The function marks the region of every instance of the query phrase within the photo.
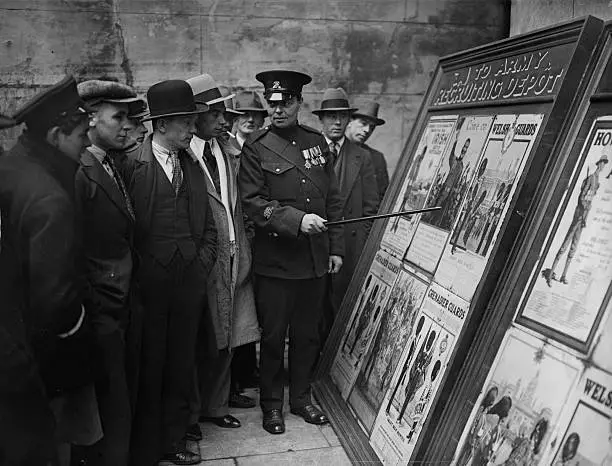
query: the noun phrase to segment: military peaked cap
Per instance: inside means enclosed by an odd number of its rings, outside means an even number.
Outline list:
[[[18,123],[25,123],[30,126],[34,125],[39,126],[46,124],[50,127],[53,121],[60,117],[81,114],[85,115],[91,112],[91,108],[82,100],[77,91],[77,85],[74,77],[68,75],[63,80],[38,94],[17,111],[13,118]]]
[[[264,84],[264,99],[274,102],[281,101],[288,97],[296,95],[301,95],[302,87],[312,81],[311,77],[303,73],[289,70],[272,70],[258,73],[255,77],[259,81]]]

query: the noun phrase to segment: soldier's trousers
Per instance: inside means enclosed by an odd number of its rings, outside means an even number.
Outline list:
[[[320,350],[320,331],[319,327],[325,303],[327,280],[327,276],[310,279],[283,279],[257,275],[255,285],[258,317],[262,332],[260,347],[260,404],[263,411],[274,409],[282,409],[284,392],[283,381],[285,338],[289,327],[289,343],[290,405],[294,409],[311,403],[310,385]]]

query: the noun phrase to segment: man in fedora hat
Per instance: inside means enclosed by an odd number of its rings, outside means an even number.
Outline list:
[[[85,256],[85,275],[89,292],[84,305],[92,318],[95,337],[95,342],[102,364],[101,377],[96,383],[96,394],[105,435],[103,439],[88,452],[88,465],[127,465],[128,459],[131,417],[125,369],[125,331],[129,316],[129,298],[133,269],[132,250],[134,223],[134,211],[124,182],[113,158],[129,144],[129,105],[138,101],[134,88],[118,82],[103,80],[89,80],[79,84],[77,88],[82,99],[95,110],[90,119],[89,137],[92,143],[81,155],[81,165],[76,177],[76,192],[83,214],[83,248]]]
[[[268,111],[266,110],[258,93],[254,91],[243,90],[237,93],[235,100],[235,109],[242,114],[237,116],[234,122],[234,132],[236,136],[236,141],[241,149],[249,136],[263,127],[265,119],[268,115]]]
[[[385,124],[385,120],[379,118],[379,104],[373,101],[369,101],[351,115],[351,120],[348,125],[345,133],[347,138],[351,141],[363,147],[370,152],[371,157],[374,167],[380,203],[382,201],[389,184],[389,178],[386,161],[382,153],[367,145],[366,142],[373,133],[376,127]]]
[[[379,201],[374,169],[368,151],[360,147],[345,137],[345,131],[352,114],[356,109],[350,107],[347,94],[342,88],[325,90],[319,109],[312,111],[321,120],[322,131],[331,152],[335,174],[339,181],[339,187],[343,202],[343,217],[353,218],[377,214]],[[332,295],[333,311],[338,312],[358,260],[368,237],[372,221],[354,223],[344,227],[345,251],[342,270],[332,278]],[[328,326],[332,325],[333,319],[329,319]]]
[[[592,202],[600,186],[599,180],[599,176],[605,166],[608,162],[607,154],[603,153],[595,164],[595,169],[592,173],[587,175],[582,182],[573,218],[564,239],[555,256],[552,266],[548,269],[543,270],[542,274],[549,287],[552,286],[551,282],[557,280],[555,270],[562,256],[569,247],[564,268],[561,276],[559,282],[563,284],[567,284],[567,272],[580,243],[581,234],[586,225]]]
[[[206,190],[206,178],[196,159],[189,150],[197,116],[208,110],[208,105],[195,103],[190,85],[182,80],[167,80],[154,85],[146,92],[150,115],[145,119],[152,120],[153,132],[132,155],[124,171],[135,211],[135,245],[140,261],[136,277],[140,297],[144,310],[139,387],[132,432],[131,464],[148,466],[161,459],[169,464],[197,464],[200,460],[199,454],[188,450],[185,436],[190,417],[189,404],[192,392],[197,332],[206,297],[206,282],[216,257],[216,232]]]
[[[259,332],[251,276],[251,253],[245,230],[241,205],[239,201],[235,166],[218,141],[226,134],[225,103],[233,98],[234,94],[223,96],[213,78],[208,73],[187,80],[192,89],[196,100],[206,103],[209,107],[208,111],[199,115],[196,122],[196,132],[191,142],[191,148],[207,177],[207,186],[209,203],[218,233],[216,262],[207,282],[207,307],[214,329],[211,342],[207,345],[204,340],[211,334],[205,328],[200,333],[199,344],[203,346],[202,351],[198,353],[197,370],[200,394],[200,404],[199,421],[211,422],[223,428],[237,428],[241,426],[239,420],[229,414],[230,370],[234,349],[242,345],[259,340]]]
[[[292,71],[277,70],[259,73],[255,77],[266,86],[264,96],[270,108],[272,125],[253,133],[243,147],[239,177],[239,185],[245,212],[254,225],[253,254],[253,271],[255,275],[257,310],[262,332],[260,359],[260,402],[263,413],[263,428],[274,435],[286,431],[282,411],[283,401],[284,357],[285,337],[289,326],[290,400],[291,412],[300,416],[310,423],[321,424],[328,422],[327,418],[311,401],[310,383],[320,350],[319,326],[327,293],[327,273],[335,274],[341,269],[344,250],[342,226],[327,227],[325,222],[341,219],[342,203],[334,171],[329,161],[328,147],[322,135],[314,129],[298,124],[298,113],[302,102],[301,87],[312,80],[308,75]]]
[[[88,325],[82,302],[83,291],[78,265],[81,261],[78,212],[74,191],[74,181],[80,154],[88,144],[88,109],[77,93],[76,81],[69,75],[60,82],[38,94],[14,115],[14,124],[25,123],[26,129],[13,148],[0,158],[0,351],[0,454],[3,464],[49,465],[56,459],[56,441],[69,442],[79,435],[81,443],[89,443],[99,439],[100,432],[93,390],[89,391],[93,404],[72,404],[71,425],[65,424],[60,417],[56,420],[50,406],[53,402],[57,415],[61,414],[60,402],[67,401],[68,394],[89,384],[92,379]],[[61,435],[56,429],[56,427],[65,429]]]

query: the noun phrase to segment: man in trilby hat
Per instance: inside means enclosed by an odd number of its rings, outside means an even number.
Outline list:
[[[127,465],[128,459],[131,415],[125,369],[125,329],[130,318],[129,300],[133,269],[132,248],[135,217],[133,207],[124,182],[116,165],[115,158],[129,143],[129,106],[138,100],[135,90],[126,84],[107,80],[89,80],[79,84],[77,88],[82,99],[95,110],[90,119],[89,137],[92,143],[80,156],[81,165],[76,176],[76,194],[82,210],[83,246],[85,257],[85,277],[89,285],[85,306],[92,319],[95,336],[95,343],[102,362],[101,376],[96,384],[96,392],[102,424],[105,432],[104,438],[88,452],[88,464],[115,466]]]
[[[257,130],[261,129],[268,114],[258,93],[254,91],[243,90],[237,93],[235,99],[235,109],[241,113],[234,121],[233,131],[236,137],[236,140],[240,148],[242,148],[247,138]]]
[[[59,436],[50,403],[56,403],[57,412],[61,413],[60,400],[89,384],[92,376],[86,317],[82,303],[83,293],[78,265],[81,261],[78,211],[74,196],[74,181],[80,154],[88,144],[88,109],[77,93],[76,81],[69,75],[60,82],[38,94],[14,115],[14,124],[25,123],[26,129],[14,147],[0,158],[0,335],[0,454],[3,464],[48,465],[56,458],[56,441],[69,442],[79,436],[82,444],[99,440],[100,431],[93,390],[89,391],[93,404],[81,405],[78,412],[72,412],[72,425]],[[92,428],[90,437],[84,429]],[[60,420],[62,428],[68,427]]]
[[[289,327],[290,388],[289,404],[292,412],[310,423],[321,424],[328,422],[327,417],[312,404],[310,384],[320,349],[319,326],[327,294],[327,273],[336,274],[341,268],[344,251],[342,226],[327,227],[325,222],[341,219],[342,203],[334,170],[329,160],[329,150],[323,137],[317,130],[298,124],[298,114],[302,101],[301,88],[312,79],[300,72],[277,70],[259,73],[256,77],[265,87],[264,96],[270,108],[271,126],[253,133],[243,147],[239,177],[239,185],[245,213],[254,224],[253,257],[258,317],[262,330],[260,358],[260,402],[263,413],[263,428],[274,435],[285,432],[283,413],[283,374],[285,338]]]
[[[352,114],[356,109],[350,107],[347,94],[342,88],[325,90],[319,109],[313,111],[320,119],[322,126],[322,132],[329,147],[336,176],[339,181],[339,187],[343,202],[343,215],[346,219],[373,215],[377,213],[379,202],[374,168],[368,151],[345,137],[345,131]],[[342,270],[332,278],[332,294],[333,310],[338,311],[347,289],[358,260],[367,240],[372,224],[372,221],[355,223],[345,226],[344,232],[345,244],[345,252]],[[333,317],[329,316],[328,327],[333,321]]]
[[[378,116],[379,110],[379,104],[372,101],[368,101],[360,108],[351,114],[351,120],[348,125],[345,133],[347,138],[351,141],[361,146],[370,152],[371,157],[375,172],[379,196],[379,201],[382,202],[389,184],[389,178],[386,161],[383,153],[367,145],[366,142],[377,127],[385,124],[385,120]]]
[[[225,103],[233,98],[234,94],[223,95],[211,75],[204,74],[187,80],[193,91],[196,101],[205,103],[210,107],[207,112],[198,115],[196,122],[196,132],[191,142],[191,149],[207,178],[208,200],[218,233],[216,262],[207,282],[207,308],[214,330],[211,335],[210,329],[201,328],[197,364],[200,400],[199,421],[211,422],[223,428],[237,428],[241,426],[240,421],[229,413],[229,402],[231,373],[230,369],[235,348],[259,340],[259,326],[257,320],[251,275],[251,250],[246,236],[241,205],[239,201],[236,168],[229,155],[224,151],[220,141],[226,132]]]
[[[197,115],[209,110],[206,104],[196,104],[190,85],[182,80],[168,80],[153,85],[147,92],[149,115],[146,119],[152,120],[153,132],[129,158],[129,163],[124,170],[136,217],[135,246],[141,262],[135,278],[144,310],[139,387],[132,431],[131,464],[148,466],[160,460],[170,464],[198,464],[200,455],[187,449],[186,436],[190,416],[189,403],[192,395],[197,333],[206,299],[206,282],[216,258],[216,231],[206,189],[206,178],[197,160],[189,150]]]

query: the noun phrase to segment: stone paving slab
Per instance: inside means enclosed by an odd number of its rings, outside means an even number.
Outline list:
[[[238,466],[269,466],[282,465],[303,466],[310,465],[317,466],[322,465],[345,466],[350,466],[351,462],[344,451],[341,447],[330,447],[326,448],[296,451],[290,451],[281,453],[262,455],[255,455],[237,458],[237,462]]]

